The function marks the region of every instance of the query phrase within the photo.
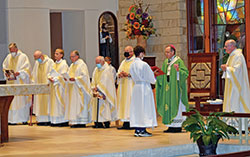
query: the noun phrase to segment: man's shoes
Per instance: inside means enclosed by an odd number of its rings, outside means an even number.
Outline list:
[[[28,122],[22,122],[22,125],[28,125]]]
[[[141,137],[139,136],[140,132],[141,131],[135,130],[135,131],[134,136],[137,137]]]
[[[168,129],[163,131],[165,133],[178,133],[182,132],[182,128],[180,127],[169,127]]]
[[[104,128],[103,123],[99,122],[95,122],[95,125],[91,127],[96,128]]]
[[[66,122],[62,123],[55,123],[57,124],[51,123],[51,127],[64,127],[69,126],[68,123],[69,122]]]
[[[145,130],[143,132],[142,130],[139,134],[139,137],[151,137],[153,135]]]
[[[70,128],[86,128],[86,124],[74,124],[76,125],[71,125]]]
[[[8,123],[8,125],[17,125],[17,123]]]
[[[121,130],[132,130],[135,129],[130,127],[130,123],[128,122],[124,122],[122,127],[119,127],[116,129]]]
[[[106,122],[104,122],[105,129],[106,128],[110,128],[110,122],[108,121]]]
[[[69,126],[68,122],[63,122],[65,123],[60,123],[59,127],[65,127]]]
[[[150,137],[153,135],[145,130],[141,131],[135,130],[134,136],[137,137]]]
[[[37,125],[40,126],[50,126],[52,124],[49,122],[38,122]]]

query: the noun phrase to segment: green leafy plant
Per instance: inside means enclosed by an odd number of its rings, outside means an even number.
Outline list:
[[[232,126],[227,124],[223,121],[219,117],[226,114],[231,114],[233,113],[221,112],[210,113],[209,116],[203,116],[196,110],[190,110],[195,112],[195,113],[191,115],[184,121],[182,125],[186,131],[191,133],[189,138],[194,140],[192,141],[195,142],[200,138],[202,138],[203,143],[207,146],[212,143],[212,144],[216,144],[217,141],[219,136],[222,140],[225,138],[230,139],[229,134],[229,133],[236,134],[239,132]]]

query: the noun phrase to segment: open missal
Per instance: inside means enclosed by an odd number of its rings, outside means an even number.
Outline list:
[[[16,78],[14,70],[10,70],[6,69],[3,71],[5,71],[5,75],[7,78],[7,80],[16,80]]]
[[[160,69],[160,68],[156,66],[152,66],[151,68],[154,73],[155,77],[166,74]]]

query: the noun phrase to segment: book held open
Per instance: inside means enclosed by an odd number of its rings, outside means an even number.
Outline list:
[[[155,77],[166,74],[160,69],[160,68],[156,66],[152,66],[151,68],[154,73]]]
[[[16,80],[16,78],[14,70],[10,70],[6,69],[4,70],[5,74],[6,78],[7,76],[7,80]]]

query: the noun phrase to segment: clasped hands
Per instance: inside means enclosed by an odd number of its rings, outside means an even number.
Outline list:
[[[128,73],[123,71],[118,74],[118,78],[129,77],[130,77],[132,76]]]
[[[55,82],[53,78],[54,77],[50,77],[49,79],[48,77],[49,81],[51,81],[53,84]],[[70,81],[75,81],[75,78],[69,78]],[[64,78],[65,81],[68,81],[66,80],[68,79]]]
[[[222,70],[225,71],[226,71],[227,67],[227,64],[222,64],[221,67]]]

